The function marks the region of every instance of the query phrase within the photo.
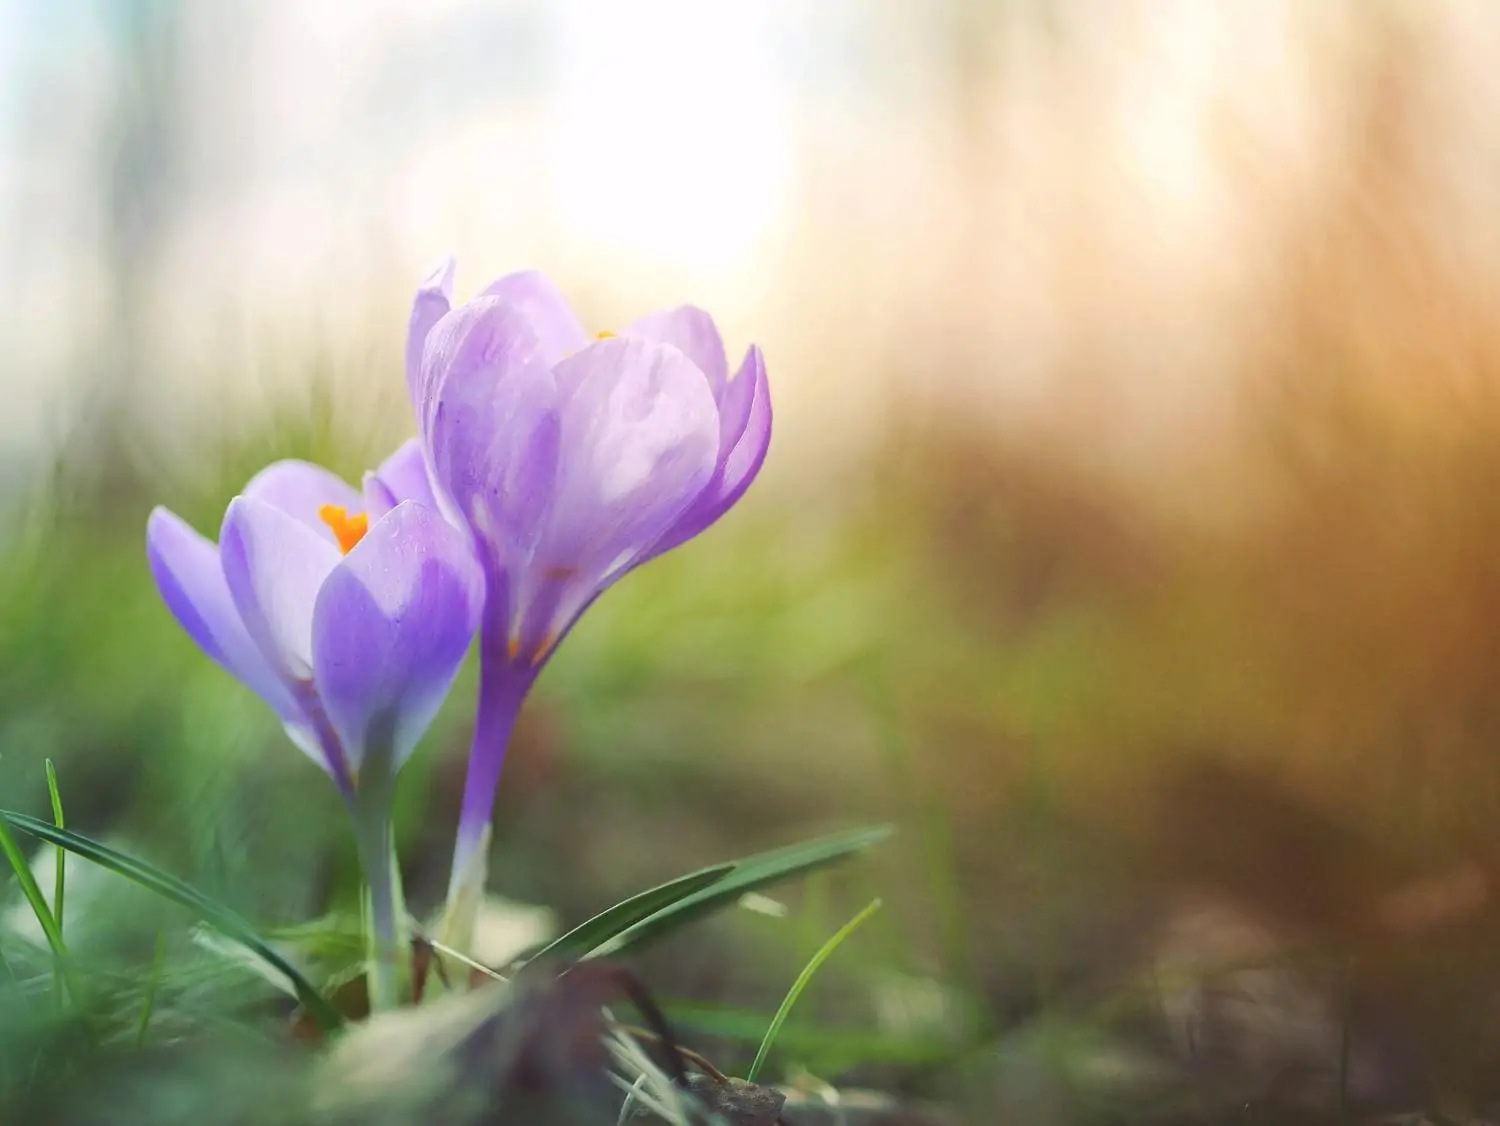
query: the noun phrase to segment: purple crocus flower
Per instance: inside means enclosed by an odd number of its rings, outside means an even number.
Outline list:
[[[354,818],[367,880],[379,957],[372,976],[372,999],[389,1004],[399,966],[401,916],[390,834],[390,802],[394,779],[444,699],[479,623],[484,591],[483,576],[466,537],[429,504],[400,497],[414,492],[412,451],[404,448],[365,481],[364,495],[324,469],[298,460],[277,462],[256,475],[228,507],[217,546],[165,508],[156,508],[147,524],[148,559],[159,590],[176,619],[206,653],[264,699],[281,720],[293,741],[332,777]]]
[[[481,633],[480,700],[450,883],[447,937],[464,945],[482,886],[493,800],[506,744],[523,700],[547,658],[593,600],[631,570],[706,530],[744,494],[763,464],[771,434],[771,407],[763,354],[752,345],[731,379],[721,336],[709,314],[689,306],[647,315],[615,333],[588,334],[555,286],[537,271],[508,274],[456,309],[451,304],[453,265],[450,260],[419,289],[411,319],[406,362],[421,446],[437,502],[454,522],[469,529],[486,576],[487,594]]]

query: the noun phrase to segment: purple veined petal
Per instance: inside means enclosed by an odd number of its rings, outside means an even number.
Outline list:
[[[490,284],[482,293],[486,296],[497,297],[521,310],[541,344],[546,363],[551,367],[568,355],[587,346],[591,339],[561,292],[552,281],[539,271],[529,270],[507,275]]]
[[[159,507],[152,512],[147,525],[148,562],[161,595],[176,619],[204,652],[263,699],[287,725],[305,723],[291,693],[249,635],[232,598],[222,570],[218,548],[170,511]]]
[[[560,364],[555,373],[564,400],[560,414],[558,475],[546,529],[529,564],[518,578],[517,617],[542,596],[541,582],[563,583],[547,633],[558,635],[598,589],[623,572],[669,530],[713,477],[717,461],[719,421],[717,407],[701,372],[682,352],[668,345],[614,338],[596,343]]]
[[[362,480],[361,490],[364,504],[364,510],[370,520],[378,519],[400,503],[400,499],[385,481],[374,471],[366,471]]]
[[[516,371],[549,367],[543,344],[523,310],[496,297],[480,297],[459,306],[440,319],[426,338],[421,365],[422,400],[416,404],[419,436],[428,437],[437,404],[457,402],[480,407],[499,385]]]
[[[716,401],[721,398],[728,378],[727,357],[721,336],[711,316],[706,312],[693,306],[684,305],[678,308],[656,312],[638,319],[620,333],[623,337],[655,341],[675,346],[697,365],[707,378]]]
[[[410,317],[406,349],[406,368],[409,391],[414,407],[425,399],[425,395],[421,384],[422,362],[426,340],[431,330],[451,309],[454,276],[456,268],[456,260],[450,255],[434,269],[418,288]]]
[[[544,549],[558,557],[547,562],[578,565],[585,570],[649,545],[699,493],[715,471],[719,441],[719,410],[697,366],[674,346],[613,337],[596,343],[557,366],[554,373],[561,397],[559,476]]]
[[[424,436],[431,479],[441,509],[472,529],[494,565],[513,565],[535,545],[551,500],[558,459],[557,385],[539,355],[539,343],[520,309],[491,296],[462,306],[441,323],[430,338],[424,367],[433,370],[436,393],[429,410]]]
[[[363,507],[372,524],[403,501],[412,500],[430,508],[437,507],[420,440],[413,438],[405,442],[374,471],[366,473],[363,482]]]
[[[724,435],[738,431],[738,435],[727,456],[721,457],[723,483],[730,505],[739,498],[754,480],[764,462],[770,444],[773,419],[769,382],[763,355],[758,347],[751,345],[732,384],[744,384],[748,393],[749,405],[745,408],[743,425],[738,424],[740,407],[727,393],[720,412],[725,424]]]
[[[484,605],[484,577],[464,535],[432,509],[406,501],[380,520],[331,572],[317,597],[312,634],[314,676],[318,694],[355,771],[367,750],[388,739],[396,768],[408,757],[439,708],[468,649]]]
[[[720,446],[716,471],[710,483],[645,558],[659,556],[701,533],[714,523],[740,499],[758,474],[768,452],[772,428],[772,411],[769,386],[763,355],[757,347],[751,346],[734,378],[727,386],[720,402]]]
[[[313,531],[331,545],[337,547],[337,540],[332,530],[318,514],[325,505],[339,506],[352,513],[362,510],[363,500],[360,493],[337,475],[320,466],[302,460],[283,460],[271,464],[256,474],[246,486],[242,495],[285,512]]]
[[[339,549],[283,510],[245,495],[232,499],[221,530],[220,555],[225,581],[248,633],[268,662],[289,682],[307,681],[312,676],[312,620],[319,588],[342,558]]]

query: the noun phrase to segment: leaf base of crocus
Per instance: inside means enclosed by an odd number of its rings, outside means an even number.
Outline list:
[[[459,868],[455,871],[442,921],[440,940],[444,945],[465,955],[471,954],[474,941],[475,928],[487,881],[491,827],[485,825]]]

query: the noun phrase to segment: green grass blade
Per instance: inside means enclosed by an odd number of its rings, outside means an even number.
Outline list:
[[[60,935],[64,930],[64,904],[66,881],[66,851],[60,844],[56,849],[54,892],[52,908]],[[65,818],[54,764],[50,758],[45,761],[45,770],[54,819],[54,823],[59,830],[65,828]]]
[[[65,920],[64,907],[66,880],[66,850],[59,845],[56,850],[52,909],[59,935],[64,935]],[[54,762],[50,758],[45,760],[45,770],[53,812],[54,822],[58,828],[65,828],[65,821]],[[59,1008],[64,1004],[64,991],[62,968],[59,964],[54,975],[55,997]]]
[[[527,957],[528,962],[547,958],[572,959],[584,956],[637,923],[707,888],[735,870],[733,864],[720,864],[691,873],[637,894],[592,917]]]
[[[881,907],[882,903],[878,897],[852,918],[823,944],[805,966],[786,995],[767,1029],[745,1078],[747,1082],[754,1082],[765,1062],[774,1043],[791,1010],[813,977],[835,950]]]
[[[0,817],[0,849],[13,869],[24,896],[31,907],[53,953],[57,970],[74,1002],[81,1000],[76,980],[72,975],[71,966],[63,936],[56,919],[44,896],[28,863],[8,825]]]
[[[733,863],[730,872],[701,890],[660,908],[585,954],[589,958],[611,955],[659,937],[703,916],[732,905],[747,893],[837,862],[887,840],[895,830],[890,826],[876,826],[836,834],[751,856]]]
[[[191,911],[226,936],[238,942],[287,977],[303,1006],[326,1032],[342,1027],[343,1019],[329,1003],[291,963],[257,934],[236,912],[204,895],[177,877],[80,834],[18,812],[0,810],[0,849],[8,838],[14,847],[14,840],[5,824],[66,849],[116,873]],[[36,895],[42,909],[47,908],[38,890]]]
[[[141,1016],[138,1023],[135,1044],[137,1051],[143,1047],[153,1012],[156,993],[160,983],[165,951],[165,932],[158,931],[153,959],[146,986]]]

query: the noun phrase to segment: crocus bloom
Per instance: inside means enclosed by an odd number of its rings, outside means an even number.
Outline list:
[[[479,623],[484,579],[466,537],[433,508],[396,495],[410,493],[411,450],[403,450],[366,479],[364,496],[330,472],[304,462],[280,461],[261,471],[229,505],[216,546],[163,507],[152,512],[147,529],[148,559],[160,592],[176,619],[206,653],[263,698],[282,721],[293,741],[333,778],[355,819],[379,939],[400,949],[399,891],[393,884],[389,797],[396,772],[412,752],[445,697]]]
[[[484,877],[484,858],[497,780],[513,720],[542,665],[592,601],[626,573],[707,529],[741,497],[760,469],[770,441],[771,408],[763,356],[753,345],[731,379],[721,336],[709,314],[689,306],[648,315],[616,332],[590,336],[553,284],[536,271],[504,276],[464,305],[451,307],[453,265],[450,260],[418,290],[407,348],[408,376],[423,454],[437,502],[454,522],[469,529],[486,576],[487,594],[481,630],[481,695],[449,890],[449,941],[464,943]]]

